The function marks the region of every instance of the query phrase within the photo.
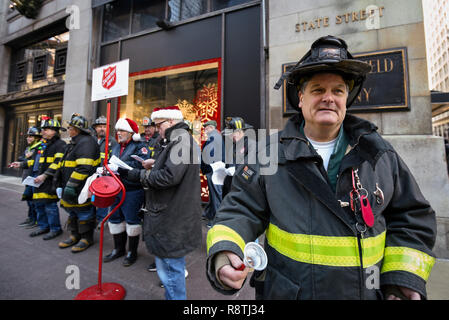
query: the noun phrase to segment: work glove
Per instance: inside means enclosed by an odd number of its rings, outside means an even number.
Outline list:
[[[62,200],[72,204],[77,204],[77,200],[78,196],[75,188],[70,186],[66,186],[64,189],[62,197]]]

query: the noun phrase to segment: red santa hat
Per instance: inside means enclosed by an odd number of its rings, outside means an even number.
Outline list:
[[[115,130],[122,130],[128,132],[133,133],[132,137],[134,141],[140,141],[141,139],[138,126],[136,122],[128,118],[120,118],[117,122],[115,126]]]
[[[183,120],[183,115],[179,107],[175,106],[168,106],[170,107],[160,108],[155,108],[153,111],[151,115],[151,120],[153,121],[157,119],[168,119],[179,120]]]

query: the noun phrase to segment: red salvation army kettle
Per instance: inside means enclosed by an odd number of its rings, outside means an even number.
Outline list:
[[[92,194],[91,202],[95,207],[104,208],[110,207],[114,202],[121,189],[120,185],[116,181],[113,177],[109,176],[103,176],[94,180],[90,186],[89,185],[89,190]]]

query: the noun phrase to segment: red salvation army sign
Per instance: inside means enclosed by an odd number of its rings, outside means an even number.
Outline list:
[[[92,92],[91,101],[95,101],[128,95],[129,60],[128,59],[100,67],[93,70],[92,81]]]

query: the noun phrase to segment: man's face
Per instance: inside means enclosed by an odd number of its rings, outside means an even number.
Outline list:
[[[244,137],[244,131],[242,130],[234,130],[232,134],[232,138],[234,142],[238,142],[240,140]]]
[[[166,138],[165,133],[165,131],[173,125],[173,121],[168,119],[156,119],[155,121],[157,133],[158,131],[162,139],[164,139]]]
[[[67,130],[70,137],[73,137],[77,136],[80,132],[81,131],[77,128],[72,126],[68,126]]]
[[[316,129],[322,129],[327,127],[332,128],[339,127],[345,118],[346,110],[346,104],[348,96],[348,89],[343,79],[340,75],[329,73],[321,73],[313,76],[307,84],[303,92],[299,92],[300,106],[305,120],[306,126],[312,127]]]
[[[131,140],[133,134],[129,132],[121,130],[117,130],[117,134],[118,142],[121,143],[125,143]]]
[[[50,128],[46,128],[42,129],[41,133],[43,138],[47,140],[49,140],[53,138],[56,133],[56,131]]]
[[[151,126],[144,126],[144,134],[148,136],[149,135],[151,135]]]
[[[104,138],[106,135],[106,125],[102,124],[100,124],[95,126],[95,130],[98,138]]]
[[[205,127],[204,130],[205,133],[208,134],[215,129],[215,127],[211,125],[209,125]]]

